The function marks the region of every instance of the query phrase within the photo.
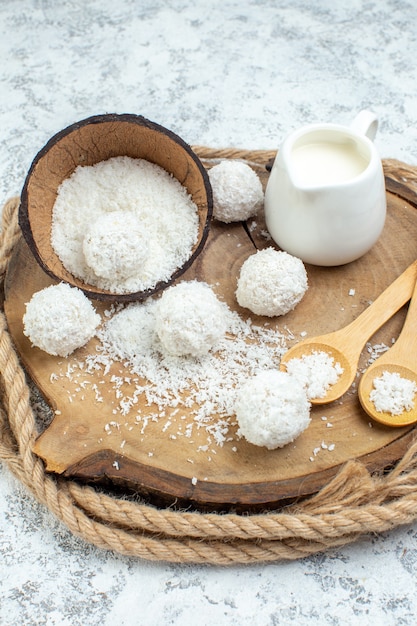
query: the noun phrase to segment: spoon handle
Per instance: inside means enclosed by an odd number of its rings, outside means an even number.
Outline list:
[[[417,370],[417,282],[416,282],[410,302],[405,320],[400,334],[396,341],[388,351],[384,353],[377,359],[376,363],[383,364],[383,363],[398,364]]]
[[[367,340],[386,322],[411,298],[417,279],[417,259],[375,299],[373,303],[358,316],[355,320],[345,327],[345,336],[353,340],[346,343],[344,350],[347,355],[354,356],[361,351]],[[417,327],[417,315],[412,317],[415,317]],[[415,298],[415,303],[417,306],[417,298]]]

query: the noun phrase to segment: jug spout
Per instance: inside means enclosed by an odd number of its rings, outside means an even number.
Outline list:
[[[294,137],[289,137],[283,144],[276,160],[277,169],[279,170],[279,177],[281,180],[281,186],[285,187],[287,193],[292,195],[297,194],[300,203],[302,195],[308,194],[314,189],[317,190],[318,185],[316,180],[310,180],[302,175],[305,170],[304,165],[300,163],[298,157],[300,153],[294,149],[297,143]]]

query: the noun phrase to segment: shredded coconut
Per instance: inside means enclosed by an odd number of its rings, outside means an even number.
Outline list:
[[[258,211],[262,205],[264,196],[261,182],[255,171],[245,163],[240,161],[224,160],[209,170],[209,177],[213,194],[213,216],[218,220],[227,223],[245,220],[257,214]]]
[[[367,365],[369,365],[375,361],[378,357],[389,349],[390,347],[383,343],[377,344],[372,345],[369,341],[366,345],[366,348],[369,355]],[[396,342],[393,338],[392,343]]]
[[[136,424],[140,424],[143,434],[149,421],[159,421],[169,408],[170,412],[170,434],[191,438],[195,429],[205,429],[208,443],[220,446],[230,439],[229,428],[235,424],[235,392],[247,379],[263,370],[278,369],[280,359],[286,348],[286,336],[274,330],[252,324],[250,319],[244,320],[224,303],[218,302],[227,323],[226,333],[219,337],[209,352],[198,357],[167,355],[156,332],[156,317],[159,300],[150,298],[143,303],[134,303],[120,310],[104,323],[97,333],[100,343],[96,352],[88,355],[80,371],[84,375],[100,371],[105,379],[111,379],[116,403],[115,413],[122,417],[132,414]],[[128,375],[117,377],[111,367],[119,361],[128,370]],[[148,408],[143,414],[137,406],[139,396],[145,396]],[[182,421],[181,409],[186,409],[186,423]],[[180,410],[177,416],[172,415],[174,410]]]
[[[81,290],[64,283],[55,284],[35,293],[26,305],[26,311],[23,317],[24,333],[30,340],[33,345],[52,355],[65,357],[86,344],[94,334],[101,320],[91,303]]]
[[[306,429],[310,422],[310,405],[303,387],[299,382],[288,374],[277,370],[270,370],[261,372],[244,383],[238,392],[235,408],[239,427],[238,434],[245,437],[252,444],[273,449],[282,447],[293,441]]]
[[[60,185],[53,212],[51,243],[66,269],[86,283],[117,293],[135,292],[154,287],[159,281],[168,280],[176,269],[182,266],[190,256],[198,235],[198,210],[187,191],[174,177],[160,167],[145,160],[126,157],[114,157],[108,160],[100,162],[93,166],[80,166]],[[84,238],[93,224],[98,223],[110,212],[129,212],[140,222],[141,242],[146,241],[149,250],[144,263],[135,273],[128,271],[129,276],[115,273],[103,276],[97,275],[87,263],[83,252]],[[136,253],[132,254],[131,248],[123,245],[123,231],[116,236],[120,246],[120,257],[122,268],[137,263]],[[107,239],[106,246],[113,255],[116,251]],[[95,268],[102,269],[104,261],[100,260]],[[96,250],[97,246],[94,242],[91,247]],[[97,242],[104,240],[99,235]]]
[[[287,372],[293,376],[302,383],[306,390],[307,396],[310,400],[324,397],[330,386],[336,383],[339,377],[344,371],[340,364],[334,360],[334,358],[324,351],[314,351],[310,354],[304,355],[300,358],[294,358],[289,360],[286,365]]]
[[[270,247],[257,252],[246,259],[242,266],[237,284],[236,297],[240,306],[247,308],[257,315],[274,316],[284,315],[294,308],[300,302],[308,287],[307,274],[303,262],[299,259],[283,251],[278,251]]]
[[[377,412],[382,412],[389,413],[393,415],[399,415],[414,408],[414,397],[417,391],[417,386],[415,382],[407,378],[401,377],[399,373],[384,371],[381,376],[374,378],[373,383],[373,388],[370,394],[370,399],[373,403]]]
[[[156,331],[165,352],[172,355],[181,356],[199,356],[207,353],[226,331],[228,320],[228,315],[210,287],[206,284],[196,281],[180,283],[167,289],[162,295],[156,308]]]

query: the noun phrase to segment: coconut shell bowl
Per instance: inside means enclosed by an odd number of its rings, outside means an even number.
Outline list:
[[[19,223],[24,237],[36,260],[47,274],[58,281],[62,281],[79,288],[90,298],[109,302],[142,300],[162,290],[171,284],[190,267],[203,248],[207,238],[212,214],[212,195],[208,176],[198,157],[182,139],[169,130],[140,116],[129,114],[106,114],[91,117],[70,126],[54,135],[35,157],[24,183],[19,211]],[[189,257],[184,264],[176,269],[168,280],[161,281],[151,288],[141,292],[117,294],[86,283],[72,275],[64,266],[51,245],[52,214],[59,187],[66,178],[70,177],[78,166],[90,166],[118,155],[144,159],[161,167],[175,177],[187,190],[198,209],[199,219],[198,237]]]

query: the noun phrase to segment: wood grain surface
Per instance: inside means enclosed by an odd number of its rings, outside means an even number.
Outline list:
[[[66,359],[51,356],[33,347],[23,333],[22,315],[33,293],[53,283],[52,279],[40,269],[22,238],[18,245],[7,274],[5,288],[5,309],[10,332],[26,369],[55,413],[51,422],[34,444],[34,452],[44,459],[48,470],[69,477],[135,492],[159,505],[190,505],[205,510],[250,510],[271,508],[315,492],[325,485],[346,460],[360,458],[372,470],[380,470],[389,466],[402,456],[415,434],[412,427],[394,429],[372,422],[362,409],[357,397],[356,384],[338,401],[328,405],[312,407],[312,424],[294,443],[278,450],[269,451],[237,438],[202,452],[205,442],[204,433],[195,432],[192,438],[170,436],[167,420],[175,426],[176,416],[167,414],[149,424],[142,435],[129,416],[122,425],[108,427],[114,420],[114,390],[103,383],[101,373],[93,374],[81,398],[75,388],[81,381],[76,375],[77,363],[95,349],[96,339]],[[265,319],[250,315],[254,323],[270,322],[271,328],[290,329],[295,338],[287,344],[299,341],[302,335],[312,336],[336,330],[355,319],[417,256],[416,171],[401,163],[385,161],[388,212],[386,224],[381,238],[371,251],[359,260],[345,266],[330,268],[306,266],[309,282],[308,292],[295,310],[281,318]],[[207,281],[226,303],[244,317],[249,313],[238,306],[234,296],[240,267],[249,255],[272,244],[265,236],[265,226],[262,214],[245,224],[224,225],[213,221],[205,248],[182,279]],[[371,338],[372,345],[389,344],[399,335],[406,312],[405,307]],[[254,166],[265,185],[268,174],[262,162]],[[366,366],[370,354],[364,349],[359,366],[360,373]],[[128,377],[129,371],[120,364],[116,364],[115,374]],[[142,411],[155,412],[155,407],[146,407],[145,399],[139,398]],[[104,303],[93,301],[101,314],[107,308]],[[100,397],[92,390],[95,383],[99,387]]]

